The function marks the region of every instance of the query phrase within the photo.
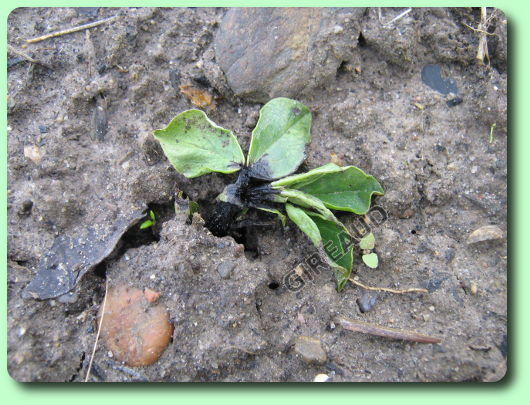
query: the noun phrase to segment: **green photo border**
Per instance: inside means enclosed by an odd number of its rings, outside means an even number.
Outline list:
[[[530,160],[525,154],[529,153],[530,135],[529,67],[530,62],[530,1],[491,0],[485,4],[467,1],[366,1],[284,0],[182,1],[178,0],[138,1],[110,0],[104,3],[92,0],[69,1],[59,0],[39,1],[7,0],[0,4],[0,30],[4,39],[0,44],[3,79],[1,83],[3,95],[7,95],[7,16],[16,7],[97,6],[164,6],[168,7],[189,6],[371,6],[421,6],[434,7],[465,6],[487,6],[500,8],[507,15],[509,34],[509,259],[509,343],[508,374],[499,383],[385,384],[375,383],[359,384],[180,384],[23,384],[15,382],[7,373],[7,316],[1,316],[2,335],[0,353],[2,365],[0,381],[0,397],[10,405],[23,402],[41,405],[119,403],[130,405],[150,403],[160,400],[171,404],[191,402],[195,404],[209,403],[222,404],[249,403],[256,404],[285,403],[318,404],[333,401],[337,403],[383,403],[390,405],[478,403],[482,405],[519,403],[525,398],[530,398],[529,347],[528,340],[530,323],[524,308],[530,309],[530,294],[526,291],[530,283],[530,271],[522,265],[529,264],[530,249],[523,248],[530,239],[523,231],[530,225],[530,214],[524,210],[529,192],[525,190],[524,173],[530,173]],[[0,143],[1,166],[0,187],[4,194],[0,216],[4,232],[0,233],[2,296],[1,302],[3,313],[7,315],[7,292],[6,275],[7,253],[7,136],[6,97],[3,96],[1,109],[2,137]]]

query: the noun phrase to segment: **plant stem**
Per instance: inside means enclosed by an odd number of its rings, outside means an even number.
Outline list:
[[[345,329],[356,332],[378,336],[397,340],[401,340],[422,343],[441,343],[442,339],[422,334],[411,330],[392,328],[385,327],[361,321],[340,317],[335,320]]]

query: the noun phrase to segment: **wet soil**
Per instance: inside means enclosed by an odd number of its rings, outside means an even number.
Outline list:
[[[507,243],[505,238],[467,244],[468,236],[483,225],[496,225],[507,235],[507,75],[506,18],[499,10],[487,9],[494,16],[488,23],[489,64],[482,65],[475,59],[480,35],[466,26],[478,27],[480,9],[414,9],[393,22],[405,9],[369,9],[323,13],[326,23],[313,31],[316,45],[306,52],[320,52],[329,45],[329,53],[308,56],[306,61],[326,60],[324,70],[300,69],[308,78],[282,90],[281,74],[245,84],[245,90],[232,89],[217,61],[216,46],[228,8],[89,8],[18,8],[8,18],[8,43],[40,62],[34,64],[11,52],[8,58],[8,363],[9,375],[19,381],[84,381],[97,330],[96,319],[107,283],[160,291],[160,302],[168,309],[174,329],[172,340],[156,364],[133,369],[117,362],[103,345],[98,346],[90,378],[94,381],[312,381],[317,374],[327,374],[332,381],[498,381],[507,371]],[[152,130],[164,127],[177,113],[195,107],[181,89],[184,84],[210,93],[216,102],[205,109],[212,121],[234,132],[246,151],[263,97],[284,95],[300,99],[313,113],[312,139],[302,171],[333,161],[357,166],[379,179],[387,193],[375,201],[388,212],[388,220],[374,231],[380,264],[377,269],[367,268],[358,257],[353,268],[362,283],[393,288],[424,287],[429,294],[371,294],[351,284],[338,294],[331,271],[324,271],[295,293],[282,284],[283,276],[316,252],[303,234],[291,225],[284,227],[272,216],[256,218],[269,224],[252,228],[238,239],[213,237],[197,215],[192,220],[173,209],[177,189],[206,207],[234,176],[210,175],[188,180],[174,171],[152,136]],[[154,227],[141,231],[136,218],[111,254],[92,262],[69,294],[41,301],[22,294],[57,238],[105,240],[120,220],[149,207],[159,215]],[[411,329],[443,339],[441,344],[407,343],[346,331],[333,321],[338,315],[392,327]],[[461,102],[454,103],[455,94],[444,95],[422,82],[422,69],[428,65],[439,65],[442,77],[454,79]],[[49,39],[23,47],[26,39],[117,15],[116,19],[92,29]],[[300,335],[319,340],[327,360],[314,363],[293,349]]]

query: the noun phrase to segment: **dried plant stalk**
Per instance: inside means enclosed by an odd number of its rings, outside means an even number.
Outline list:
[[[422,334],[409,330],[385,327],[361,321],[340,317],[335,320],[344,328],[351,331],[363,333],[387,338],[391,339],[408,341],[422,343],[440,343],[442,339]]]

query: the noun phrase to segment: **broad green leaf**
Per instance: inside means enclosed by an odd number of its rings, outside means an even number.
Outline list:
[[[326,207],[337,210],[352,212],[358,214],[364,214],[370,209],[371,195],[376,194],[382,195],[385,191],[374,177],[366,174],[359,168],[352,166],[342,167],[338,166],[334,167],[329,164],[302,175],[296,176],[280,180],[290,187],[315,196],[323,202]],[[281,188],[277,181],[272,186],[276,188]]]
[[[311,212],[307,212],[318,228],[321,236],[324,250],[331,261],[335,264],[334,269],[337,283],[337,287],[339,291],[343,288],[351,273],[353,265],[353,238],[347,229],[343,224],[325,219],[322,215]]]
[[[252,135],[247,162],[252,177],[268,180],[278,179],[294,172],[302,162],[305,156],[304,152],[306,145],[311,141],[311,114],[308,108],[298,101],[286,98],[275,98],[264,105],[260,111],[260,116]]]
[[[290,204],[286,204],[286,211],[288,216],[309,238],[316,247],[320,247],[322,240],[318,227],[308,214],[302,209]]]
[[[360,249],[365,250],[370,250],[374,248],[375,244],[375,238],[372,232],[370,232],[359,241],[359,245]]]
[[[378,257],[376,253],[372,253],[368,254],[362,255],[362,259],[363,261],[368,267],[373,268],[377,268],[378,264]]]
[[[197,177],[211,172],[232,173],[238,171],[244,163],[244,156],[240,146],[231,131],[218,126],[208,118],[204,112],[199,110],[188,110],[176,116],[165,129],[155,130],[154,135],[160,142],[163,150],[168,159],[178,172],[189,178]]]
[[[275,202],[284,202],[286,197],[288,201],[305,208],[310,208],[315,210],[319,213],[324,216],[325,219],[338,223],[340,223],[336,218],[332,212],[317,198],[309,194],[303,192],[299,190],[289,189],[282,189],[279,194],[274,196]]]
[[[267,212],[273,213],[277,215],[278,215],[279,218],[283,226],[285,226],[286,222],[286,216],[280,211],[276,209],[270,208],[260,207],[256,207],[260,210]]]

